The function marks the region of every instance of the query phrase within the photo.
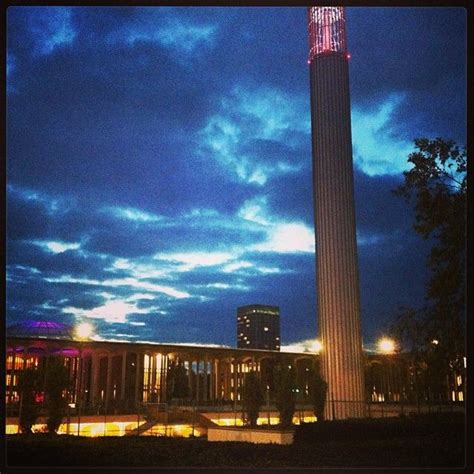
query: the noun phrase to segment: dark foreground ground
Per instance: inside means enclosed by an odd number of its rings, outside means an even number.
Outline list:
[[[407,421],[369,420],[365,426],[360,423],[345,426],[341,421],[335,431],[333,425],[328,427],[326,441],[320,424],[315,433],[311,433],[312,427],[304,426],[305,432],[297,434],[294,445],[286,446],[229,442],[221,443],[211,443],[202,439],[188,439],[145,437],[108,438],[78,438],[74,436],[22,435],[10,435],[7,440],[7,466],[79,466],[162,467],[437,467],[452,468],[464,466],[464,419],[446,419],[405,423]]]

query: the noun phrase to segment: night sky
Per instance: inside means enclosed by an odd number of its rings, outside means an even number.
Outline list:
[[[317,331],[311,157],[308,46],[305,8],[253,8],[9,7],[7,21],[7,325],[27,320],[48,320],[69,323],[91,321],[99,338],[236,345],[236,307],[255,303],[280,305],[282,347],[316,338]],[[413,209],[390,191],[400,184],[415,137],[450,138],[464,146],[466,138],[466,14],[462,8],[347,8],[352,114],[354,167],[363,335],[366,348],[383,334],[399,306],[422,306],[428,273],[424,264],[430,246],[412,231]]]

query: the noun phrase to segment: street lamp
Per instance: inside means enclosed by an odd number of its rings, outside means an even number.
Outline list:
[[[379,340],[377,345],[379,352],[386,355],[390,355],[395,353],[396,348],[396,344],[394,340],[386,337],[384,337]],[[385,400],[385,393],[384,396],[384,401],[390,401],[391,395],[391,377],[392,379],[390,359],[387,359],[383,365],[384,379],[385,379],[387,395],[388,400]]]
[[[379,340],[377,345],[379,352],[386,354],[392,354],[395,352],[396,346],[395,341],[391,339],[385,337]]]
[[[94,329],[94,328],[90,323],[85,322],[78,324],[75,328],[75,335],[77,339],[82,340],[88,339],[92,336]]]
[[[314,343],[312,349],[313,347],[314,352],[318,353],[322,351],[323,346],[321,342],[322,341],[320,341],[316,339]]]

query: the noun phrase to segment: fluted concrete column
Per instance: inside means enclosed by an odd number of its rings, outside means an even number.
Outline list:
[[[192,360],[188,360],[188,381],[190,398],[193,399],[194,397],[194,393],[192,379]]]
[[[97,390],[98,392],[99,380],[99,375],[100,359],[98,355],[93,352],[92,356],[91,365],[91,401],[93,405],[97,402],[98,395]]]
[[[10,379],[9,390],[8,399],[10,403],[13,402],[14,397],[13,396],[15,385],[14,381],[15,377],[15,373],[16,355],[16,345],[14,348],[13,346],[11,368],[10,375]]]
[[[328,384],[328,396],[334,396],[335,418],[362,417],[365,412],[365,399],[359,292],[356,234],[354,200],[348,64],[346,55],[335,53],[313,57],[310,68],[313,166],[317,268],[318,324],[323,348],[321,353],[322,373]],[[329,402],[325,413],[328,418],[333,417]]]
[[[168,354],[160,354],[160,361],[161,359],[160,368],[160,402],[167,402],[167,394],[168,372]]]
[[[135,383],[135,401],[137,402],[141,401],[140,390],[140,379],[143,380],[142,367],[141,369],[142,364],[141,361],[143,357],[143,355],[139,353],[136,353],[136,362]]]
[[[206,358],[203,362],[203,401],[207,401],[208,399],[208,362]]]
[[[224,400],[229,400],[230,398],[230,392],[229,388],[230,384],[230,373],[229,362],[230,361],[226,360],[221,363],[223,363],[223,367],[224,383],[223,382],[224,388]]]
[[[215,400],[215,385],[216,387],[215,380],[215,362],[213,358],[209,361],[209,387],[210,385],[209,394],[209,400]]]
[[[122,361],[121,382],[121,390],[120,397],[123,401],[125,398],[126,379],[127,361],[127,351],[124,351],[122,355]]]
[[[196,359],[196,382],[195,386],[196,394],[195,400],[196,398],[196,402],[198,402],[201,400],[200,393],[200,372],[199,374],[200,368],[200,360],[198,359]]]
[[[27,362],[29,347],[25,345],[23,352],[23,370],[27,369]]]
[[[237,401],[238,387],[238,368],[239,364],[235,358],[233,361],[234,372],[233,375],[234,384],[233,391],[233,397],[234,401]]]
[[[105,392],[106,405],[111,400],[112,396],[112,367],[113,359],[112,354],[108,354],[107,357],[107,367],[106,388],[106,394]]]

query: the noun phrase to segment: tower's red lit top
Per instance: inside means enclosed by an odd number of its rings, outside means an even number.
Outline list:
[[[347,56],[347,43],[345,25],[345,14],[344,7],[309,7],[308,12],[309,38],[309,63],[317,56],[325,54],[339,54],[346,58]]]

